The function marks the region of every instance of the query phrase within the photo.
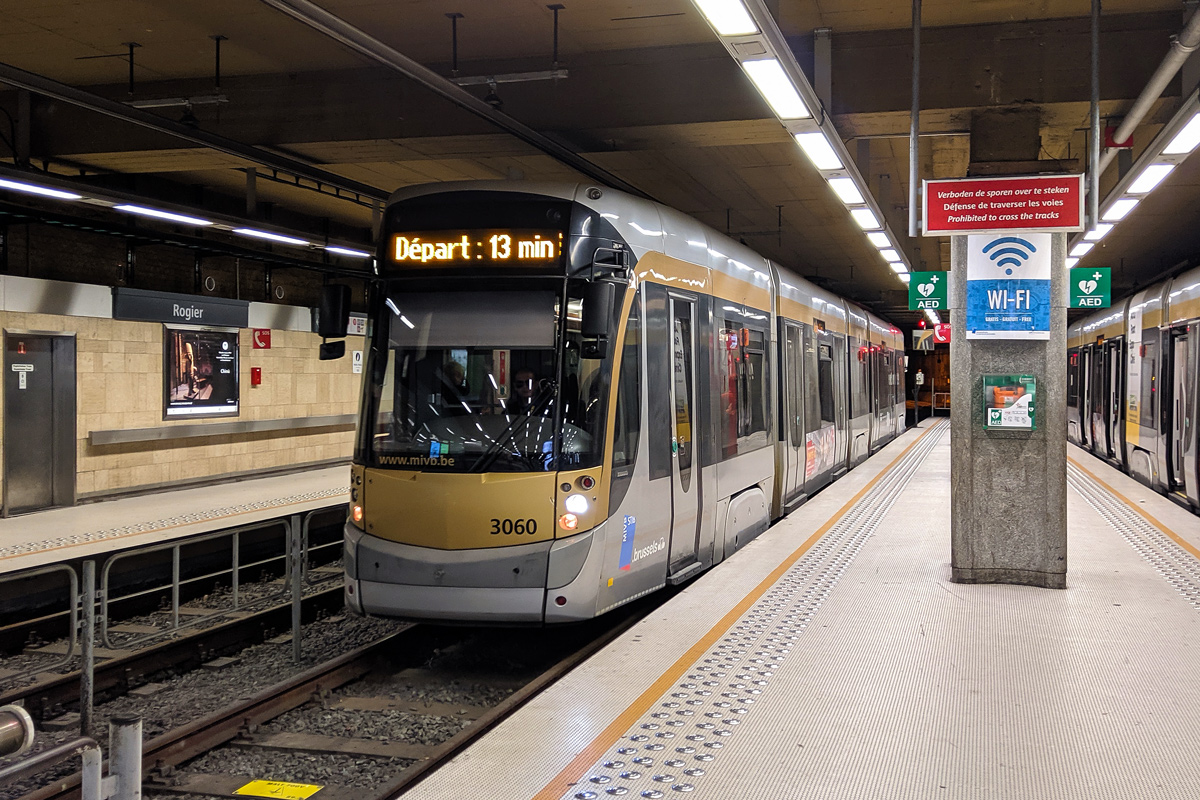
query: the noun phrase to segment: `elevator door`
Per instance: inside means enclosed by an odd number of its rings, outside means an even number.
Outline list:
[[[74,503],[75,447],[75,350],[73,337],[5,332],[4,459],[4,508],[6,515]]]

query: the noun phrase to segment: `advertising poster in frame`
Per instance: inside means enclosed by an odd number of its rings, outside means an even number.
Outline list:
[[[239,415],[239,331],[235,328],[206,328],[186,326],[164,326],[164,418],[231,417]]]

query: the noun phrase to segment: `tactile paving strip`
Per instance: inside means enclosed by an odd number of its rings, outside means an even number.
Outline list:
[[[255,511],[266,510],[308,501],[339,497],[346,493],[345,488],[333,488],[311,492],[232,506],[227,506],[200,512],[97,531],[72,534],[38,542],[27,542],[0,548],[0,558],[35,553],[45,550],[90,543],[136,534],[149,533],[182,525],[193,524]]]
[[[650,800],[683,793],[704,792],[706,775],[719,766],[721,752],[739,734],[739,726],[752,720],[754,706],[765,699],[773,677],[815,615],[929,453],[949,434],[949,425],[939,421],[942,431],[926,436],[808,551],[716,644],[698,660],[688,673],[562,796],[565,800],[595,800],[608,796],[639,796]]]
[[[1068,462],[1068,484],[1148,563],[1180,594],[1194,607],[1200,607],[1200,562],[1149,521],[1113,496],[1077,466]]]

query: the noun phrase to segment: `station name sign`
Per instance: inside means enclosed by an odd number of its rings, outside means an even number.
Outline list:
[[[930,236],[975,233],[996,233],[1014,230],[1046,232],[1071,232],[1084,230],[1084,188],[1082,175],[1049,175],[924,181],[923,204],[923,235]]]
[[[213,327],[248,328],[248,311],[249,303],[245,301],[171,293],[157,292],[114,286],[113,291],[113,319],[139,321],[188,324]]]

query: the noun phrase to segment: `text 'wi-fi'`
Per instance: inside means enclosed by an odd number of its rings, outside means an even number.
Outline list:
[[[1028,261],[1037,248],[1027,240],[1022,238],[1009,236],[998,238],[990,242],[981,249],[984,254],[989,254],[989,258],[999,266],[1006,267],[1005,274],[1009,275],[1013,274],[1013,267],[1020,267],[1024,262]]]

